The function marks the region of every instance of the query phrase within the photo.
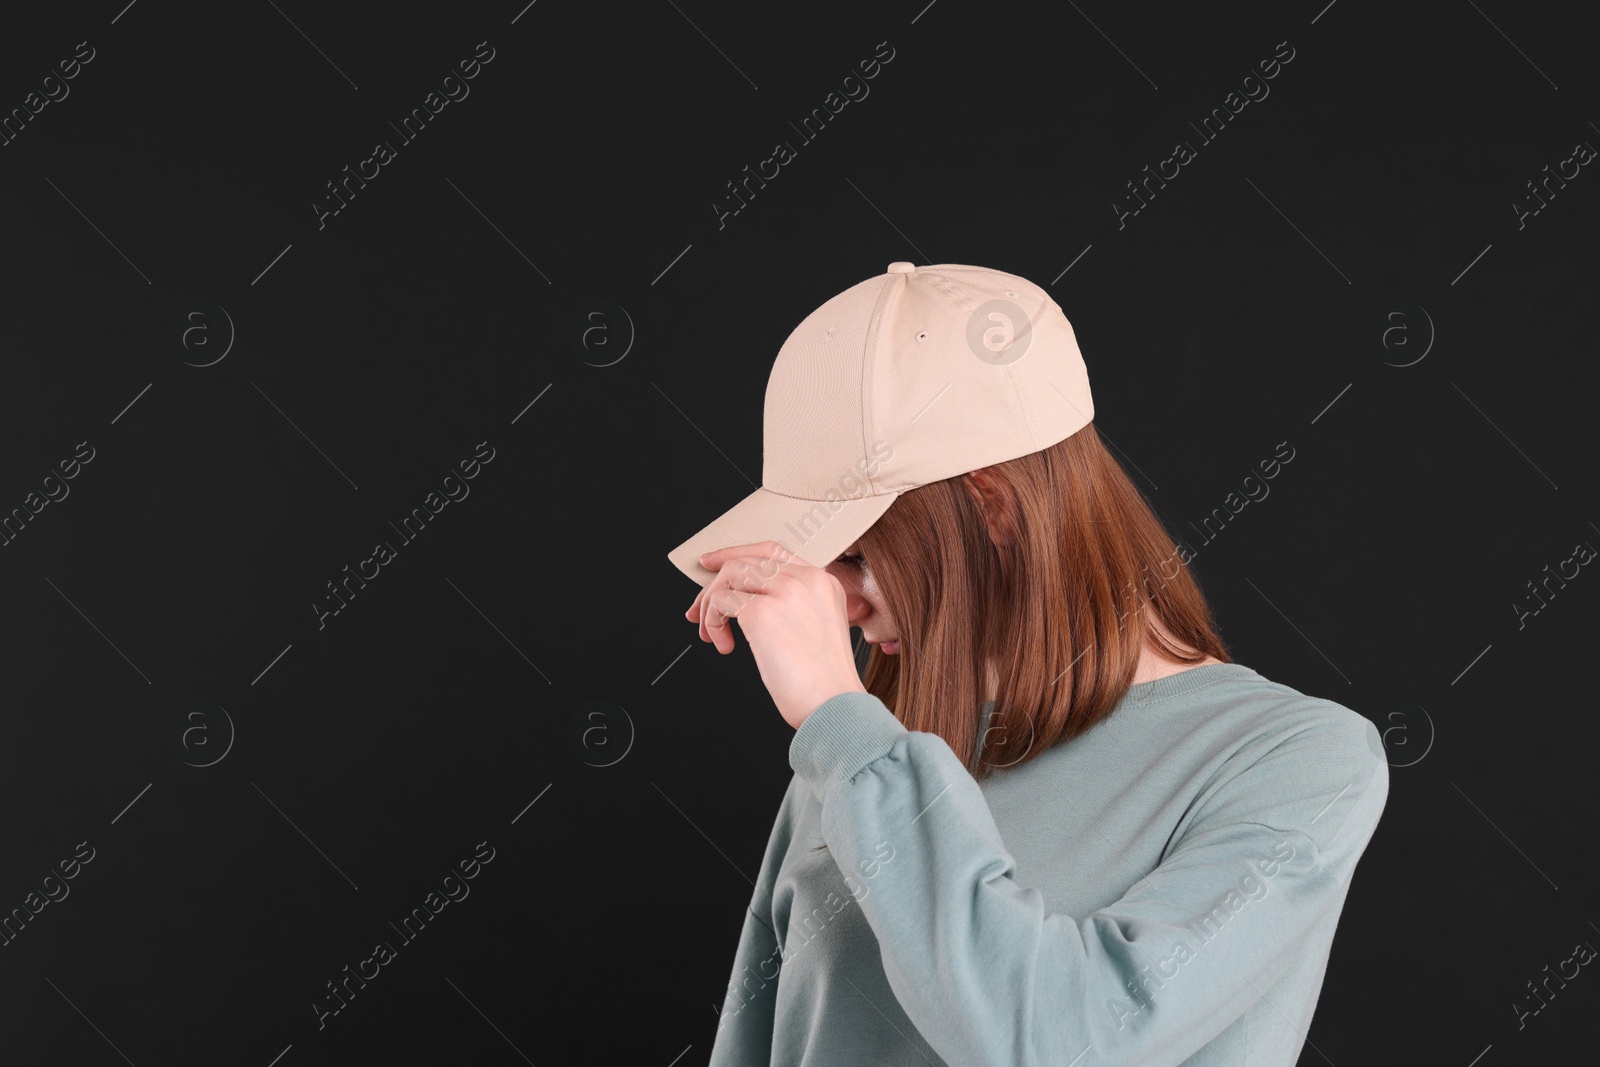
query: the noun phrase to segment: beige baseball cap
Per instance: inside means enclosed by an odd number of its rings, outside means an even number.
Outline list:
[[[1043,288],[1010,273],[970,265],[893,262],[885,272],[842,291],[806,316],[783,343],[771,372],[765,396],[762,485],[667,554],[671,564],[704,587],[717,573],[698,564],[701,553],[735,545],[775,540],[810,564],[824,568],[874,524],[904,491],[1048,448],[1089,424],[1094,414],[1086,366],[1065,313]]]

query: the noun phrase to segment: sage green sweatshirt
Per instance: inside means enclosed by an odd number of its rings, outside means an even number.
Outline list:
[[[800,725],[788,749],[793,776],[781,802],[742,931],[710,1061],[711,1067],[928,1067],[1097,1067],[1293,1067],[1305,1042],[1349,883],[1386,803],[1389,771],[1377,729],[1367,718],[1335,702],[1302,694],[1239,663],[1203,666],[1131,687],[1111,715],[1085,733],[978,784],[937,734],[908,731],[877,697],[853,691],[826,700]]]

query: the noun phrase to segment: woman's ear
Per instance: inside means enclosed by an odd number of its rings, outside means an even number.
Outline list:
[[[961,481],[975,502],[983,512],[991,541],[998,546],[1009,545],[1014,535],[1013,517],[1008,496],[1002,491],[1000,482],[988,469],[979,469],[963,475]]]

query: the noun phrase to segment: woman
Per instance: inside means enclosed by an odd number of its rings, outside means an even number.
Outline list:
[[[780,352],[767,389],[763,485],[668,556],[704,586],[685,616],[725,655],[735,647],[728,620],[736,617],[778,710],[796,731],[788,751],[793,774],[776,819],[743,927],[711,1065],[1223,1065],[1291,1067],[1305,1042],[1349,880],[1387,801],[1387,766],[1375,726],[1354,711],[1271,681],[1229,657],[1187,560],[1094,430],[1086,370],[1067,319],[1049,295],[1021,277],[971,266],[898,264],[829,300],[800,323]],[[848,631],[854,626],[873,648],[861,673]],[[842,479],[840,457],[871,453]]]

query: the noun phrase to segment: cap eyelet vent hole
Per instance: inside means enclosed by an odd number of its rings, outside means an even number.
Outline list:
[[[917,332],[916,336],[917,342],[922,342],[926,340],[928,336],[928,332],[925,330]]]
[[[1005,290],[1006,296],[1012,299],[1017,299],[1019,298],[1017,293],[1013,291],[1009,290]]]

